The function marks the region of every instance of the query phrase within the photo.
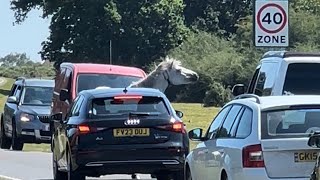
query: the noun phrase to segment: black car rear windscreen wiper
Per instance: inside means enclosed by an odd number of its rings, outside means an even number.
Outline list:
[[[131,112],[130,111],[129,116],[157,116],[161,114],[162,113],[156,112]]]

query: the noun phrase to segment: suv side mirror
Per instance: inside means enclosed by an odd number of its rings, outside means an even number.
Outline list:
[[[70,95],[67,89],[61,89],[59,97],[60,101],[70,100],[68,99],[70,99]]]
[[[320,148],[320,132],[318,131],[316,132],[310,136],[308,142],[308,146],[318,148]]]
[[[52,120],[60,123],[63,123],[62,118],[62,112],[59,112],[59,113],[52,115],[51,118]]]
[[[9,97],[8,97],[7,101],[8,103],[12,103],[16,104],[17,102],[17,98],[15,96],[11,96]]]
[[[183,116],[183,112],[176,110],[176,115],[180,118],[184,117]]]
[[[188,133],[188,135],[190,140],[200,141],[204,138],[202,138],[203,129],[199,128],[197,128],[190,130]]]
[[[232,91],[233,96],[237,96],[245,93],[245,88],[244,84],[237,84],[233,86]]]

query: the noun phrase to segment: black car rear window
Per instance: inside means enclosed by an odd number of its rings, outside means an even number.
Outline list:
[[[97,117],[98,118],[102,116],[119,115],[129,114],[132,113],[136,114],[157,115],[168,115],[170,114],[168,108],[165,103],[165,102],[162,97],[146,96],[141,96],[141,97],[134,99],[136,98],[130,98],[126,99],[125,97],[116,99],[114,97],[100,98],[96,98],[92,100],[92,104],[90,108],[89,113],[90,114],[92,118]]]

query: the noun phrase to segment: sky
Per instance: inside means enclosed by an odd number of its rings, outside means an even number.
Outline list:
[[[10,8],[10,0],[0,0],[0,57],[3,57],[11,53],[26,53],[29,58],[34,61],[41,61],[41,57],[38,53],[42,48],[41,43],[46,40],[49,35],[49,31],[50,19],[43,19],[39,16],[42,14],[40,10],[34,9],[28,14],[28,17],[23,23],[13,26],[14,18],[14,12]]]

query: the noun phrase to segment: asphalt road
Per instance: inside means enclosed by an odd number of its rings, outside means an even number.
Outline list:
[[[0,180],[4,179],[19,180],[53,180],[52,170],[52,166],[51,153],[33,152],[22,152],[7,150],[0,150]],[[86,178],[89,180],[101,180],[106,179],[110,180],[111,179],[115,180],[124,179],[131,179],[131,175],[113,175],[111,176],[107,176],[96,179],[94,178]],[[139,175],[141,179],[151,179],[150,175]]]

